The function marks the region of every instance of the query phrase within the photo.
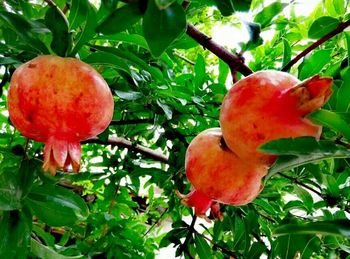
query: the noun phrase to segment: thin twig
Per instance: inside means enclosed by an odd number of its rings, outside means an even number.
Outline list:
[[[215,247],[220,249],[221,251],[227,255],[232,256],[234,258],[238,258],[237,255],[234,254],[234,252],[218,244],[217,244],[212,240],[203,234],[198,232],[199,231],[195,230],[194,231],[195,234],[200,236],[207,240],[209,242]]]
[[[350,20],[348,20],[348,21],[340,23],[335,29],[324,36],[312,44],[294,58],[282,68],[282,71],[287,71],[302,58],[304,57],[310,52],[331,38],[342,32],[349,26],[350,26]]]
[[[322,198],[324,198],[324,197],[321,192],[318,191],[305,184],[301,182],[297,179],[284,174],[284,173],[279,172],[281,173],[278,174],[282,176],[287,179],[288,179],[293,182],[311,191],[316,194]]]
[[[195,214],[192,219],[192,221],[189,227],[188,232],[185,239],[184,243],[181,246],[181,251],[182,251],[187,254],[190,258],[194,258],[193,257],[190,253],[188,248],[188,244],[192,238],[192,234],[193,234],[195,230],[194,228],[197,218],[197,217]]]
[[[82,144],[94,143],[104,145],[108,145],[122,147],[127,148],[134,151],[156,160],[160,162],[167,163],[169,163],[169,160],[167,156],[150,148],[142,146],[138,144],[136,144],[124,138],[118,137],[109,137],[107,141],[103,141],[97,138],[92,138],[88,140],[82,142]]]
[[[162,219],[162,218],[168,210],[168,208],[166,208],[161,214],[159,217],[152,225],[144,234],[143,237],[145,237],[155,226],[159,224]]]
[[[230,67],[231,71],[237,71],[241,73],[245,76],[252,74],[254,72],[244,64],[244,60],[242,56],[232,53],[216,42],[210,37],[206,35],[200,31],[194,26],[192,24],[188,24],[186,33],[195,40],[206,49],[210,51],[223,61]]]
[[[177,57],[191,65],[196,65],[194,64],[196,63],[191,60],[185,57],[174,51],[173,54]]]

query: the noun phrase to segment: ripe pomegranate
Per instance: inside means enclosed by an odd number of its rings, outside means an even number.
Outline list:
[[[288,73],[268,70],[257,72],[239,81],[233,86],[225,97],[222,106],[220,114],[220,123],[225,141],[230,149],[243,159],[248,160],[256,159],[264,163],[270,164],[275,161],[275,156],[264,154],[256,149],[261,145],[269,141],[281,138],[308,136],[319,138],[322,130],[321,126],[315,125],[304,116],[320,108],[329,99],[331,92],[332,79],[327,77],[321,77],[317,75],[302,82]]]
[[[222,141],[222,133],[220,128],[212,128],[204,131],[197,135],[192,141],[187,149],[185,161],[185,166],[187,177],[194,189],[192,192],[183,198],[183,202],[189,206],[195,207],[195,211],[198,216],[204,216],[206,211],[215,204],[214,201],[221,203],[235,205],[243,205],[249,203],[259,194],[263,187],[261,181],[262,177],[267,174],[267,166],[256,163],[251,163],[241,159],[226,146]]]
[[[57,168],[67,169],[70,164],[75,172],[79,171],[81,155],[81,148],[80,141],[88,139],[104,131],[111,121],[114,108],[114,102],[110,89],[100,74],[89,65],[73,58],[65,58],[49,55],[43,55],[35,58],[17,68],[12,77],[10,84],[8,96],[8,106],[10,118],[13,124],[23,135],[36,141],[45,142],[43,169],[54,175]]]

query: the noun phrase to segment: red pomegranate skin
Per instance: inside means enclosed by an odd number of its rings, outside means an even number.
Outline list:
[[[263,163],[271,164],[275,161],[276,156],[265,154],[259,151],[258,147],[267,142],[281,138],[292,138],[304,136],[312,136],[319,139],[322,129],[322,127],[313,123],[304,116],[320,108],[329,99],[331,92],[332,78],[316,76],[301,82],[295,77],[287,73],[276,71],[268,70],[255,73],[237,82],[229,91],[222,104],[220,115],[220,123],[225,141],[230,149],[243,159],[250,161],[257,160]]]
[[[75,58],[66,58],[50,55],[43,55],[35,58],[17,68],[11,79],[7,100],[10,119],[14,126],[25,136],[36,141],[45,142],[43,170],[55,175],[57,167],[67,169],[71,164],[74,171],[79,171],[81,155],[81,149],[80,142],[95,136],[107,128],[113,116],[114,104],[113,97],[108,85],[100,74],[89,65]]]
[[[194,198],[191,192],[187,198],[187,204],[194,207],[201,213],[212,205],[208,201],[209,199],[220,203],[234,205],[243,205],[250,202],[259,194],[263,187],[261,181],[262,177],[267,174],[267,166],[262,164],[248,163],[240,158],[234,153],[222,144],[222,133],[220,128],[212,128],[204,131],[199,134],[193,139],[188,148],[186,153],[185,166],[186,174],[194,189],[201,194],[202,200],[195,196]]]

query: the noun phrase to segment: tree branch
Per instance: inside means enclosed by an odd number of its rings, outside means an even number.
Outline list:
[[[304,57],[310,52],[331,38],[338,34],[342,32],[349,26],[350,26],[350,20],[348,20],[348,21],[340,23],[335,29],[324,36],[312,44],[299,54],[281,69],[283,71],[287,71],[302,58]]]
[[[141,154],[146,155],[146,156],[154,159],[160,162],[166,163],[170,163],[168,157],[152,149],[142,146],[138,144],[134,144],[134,143],[124,138],[118,137],[110,137],[107,141],[103,141],[97,138],[93,138],[82,142],[82,144],[94,143],[98,144],[105,145],[117,146],[127,148]]]
[[[192,24],[188,24],[186,33],[206,49],[210,51],[223,61],[230,67],[231,71],[237,71],[241,73],[245,76],[249,75],[254,72],[248,67],[244,64],[244,60],[242,56],[235,54],[230,52],[222,46],[217,43],[209,37],[200,31],[194,26]]]

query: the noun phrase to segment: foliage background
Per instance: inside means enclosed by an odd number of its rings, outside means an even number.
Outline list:
[[[106,0],[91,2],[84,0],[29,1],[23,0],[1,0],[0,5],[0,63],[1,67],[0,140],[0,257],[12,258],[154,258],[162,247],[174,247],[177,256],[188,258],[321,258],[350,258],[349,224],[350,173],[348,144],[350,139],[349,114],[350,88],[350,32],[345,30],[349,23],[349,0],[324,0],[306,17],[294,11],[298,1],[228,0],[194,0],[190,2],[178,0]],[[265,145],[264,150],[280,154],[280,158],[270,170],[263,192],[250,204],[241,207],[223,206],[224,220],[207,224],[194,216],[192,209],[183,206],[174,192],[189,193],[190,187],[184,172],[184,157],[187,145],[196,134],[210,127],[217,127],[221,101],[232,82],[248,72],[240,57],[246,57],[250,70],[283,69],[303,79],[318,73],[334,77],[333,96],[323,109],[311,115],[311,119],[325,126],[320,142],[307,138],[291,140],[278,140]],[[26,139],[10,125],[6,104],[6,95],[12,72],[21,64],[41,54],[52,54],[77,57],[94,66],[107,81],[114,95],[115,108],[113,121],[107,130],[96,138],[83,144],[83,166],[80,174],[62,173],[52,177],[41,171],[43,145]],[[249,37],[246,41],[240,40],[240,34],[234,35],[241,44],[228,52],[234,56],[215,56],[218,45],[203,48],[198,42],[198,34],[185,33],[188,22],[209,36],[215,26],[225,25],[247,30]],[[243,20],[239,12],[249,12],[250,20]],[[272,37],[263,39],[267,31]],[[200,43],[208,44],[209,37]],[[294,64],[298,53],[301,59]]]

